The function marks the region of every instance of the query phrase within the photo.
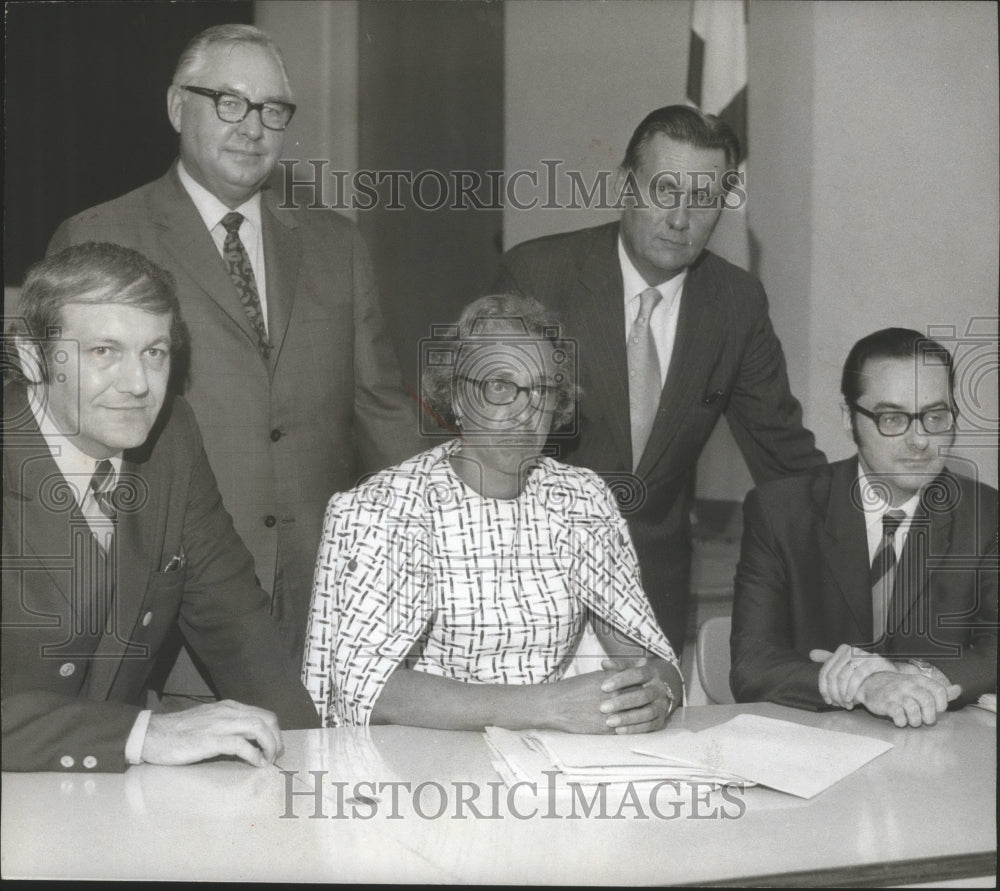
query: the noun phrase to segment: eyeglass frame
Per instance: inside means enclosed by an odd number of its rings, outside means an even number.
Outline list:
[[[490,378],[480,379],[472,378],[466,375],[456,374],[455,379],[462,380],[475,385],[484,403],[494,406],[505,407],[515,404],[522,393],[526,394],[530,402],[532,390],[542,390],[541,397],[543,399],[552,394],[557,393],[559,389],[558,385],[543,383],[527,385],[520,385],[513,381],[503,378]],[[500,382],[509,385],[514,388],[514,397],[506,402],[497,402],[486,396],[485,385],[491,382]]]
[[[936,408],[930,408],[920,412],[912,413],[894,409],[880,412],[873,412],[855,403],[850,403],[850,408],[874,421],[877,430],[880,435],[887,438],[894,438],[905,435],[910,429],[914,421],[918,421],[925,435],[932,436],[941,435],[954,430],[958,414],[954,407]],[[946,429],[938,431],[931,431],[927,429],[924,420],[924,416],[936,412],[945,412],[951,417],[951,422]],[[890,415],[905,416],[907,420],[906,426],[899,433],[885,433],[881,427],[881,418]]]
[[[183,89],[196,95],[204,96],[213,100],[217,116],[223,123],[240,123],[245,120],[250,113],[256,110],[260,116],[261,124],[264,128],[277,132],[283,132],[291,122],[297,107],[295,104],[281,100],[268,100],[259,103],[255,103],[236,93],[211,89],[193,85],[184,85]],[[241,101],[246,104],[246,110],[242,117],[235,120],[227,120],[223,118],[219,106],[219,101],[224,97],[230,97]],[[274,127],[269,125],[264,121],[263,114],[264,107],[269,105],[289,109],[288,118],[283,127]]]

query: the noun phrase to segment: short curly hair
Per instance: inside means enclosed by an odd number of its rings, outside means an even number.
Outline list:
[[[549,344],[558,364],[556,379],[557,402],[553,415],[552,432],[571,425],[580,391],[577,381],[575,345],[563,336],[561,324],[556,316],[531,297],[514,293],[502,293],[481,297],[466,306],[456,324],[440,328],[428,342],[423,354],[422,390],[426,408],[436,414],[444,426],[454,429],[458,426],[454,410],[456,369],[470,351],[504,341],[516,342],[533,341]]]

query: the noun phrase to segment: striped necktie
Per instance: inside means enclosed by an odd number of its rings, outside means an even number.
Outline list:
[[[881,640],[887,632],[887,622],[889,606],[891,602],[897,557],[894,544],[895,533],[905,518],[905,512],[889,510],[882,517],[882,538],[872,563],[870,573],[873,615],[873,635],[875,640]]]
[[[94,500],[103,516],[112,522],[117,521],[117,511],[113,502],[113,492],[116,484],[114,468],[110,460],[104,459],[98,462],[94,473],[90,481],[90,489]]]
[[[640,308],[639,313],[628,334],[627,355],[633,470],[637,468],[646,445],[658,408],[662,386],[661,371],[655,342],[650,324],[650,317],[661,297],[657,288],[648,288],[640,294]]]
[[[234,211],[225,215],[220,222],[227,232],[223,247],[223,256],[229,276],[237,290],[240,300],[256,338],[258,350],[266,361],[269,357],[271,348],[253,269],[244,246],[239,236],[239,229],[244,219],[243,215]]]

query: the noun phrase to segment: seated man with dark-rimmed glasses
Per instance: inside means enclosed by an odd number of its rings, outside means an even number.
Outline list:
[[[733,617],[731,686],[738,701],[768,700],[807,709],[864,707],[901,727],[933,724],[945,708],[963,706],[997,689],[997,491],[944,468],[957,429],[952,356],[945,347],[914,330],[889,327],[856,342],[843,368],[844,424],[857,446],[857,455],[804,476],[768,483],[751,492],[744,505],[744,536],[737,574]]]

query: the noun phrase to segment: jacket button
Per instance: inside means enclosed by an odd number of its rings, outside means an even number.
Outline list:
[[[83,766],[88,769],[92,769],[97,766],[97,758],[91,755],[87,755],[89,756],[85,756],[82,762]]]
[[[60,758],[60,765],[65,768],[72,768],[75,763],[73,756],[65,755]]]
[[[264,525],[269,528],[271,528],[275,526],[277,522],[275,516],[271,515],[267,515],[264,520]]]
[[[153,615],[152,611],[148,611],[142,618],[142,624],[144,627],[148,627],[152,621]]]
[[[277,428],[273,428],[270,434],[270,437],[273,442],[279,441],[283,435],[281,430]]]
[[[75,664],[68,662],[60,666],[59,673],[61,677],[70,677],[75,671]]]

